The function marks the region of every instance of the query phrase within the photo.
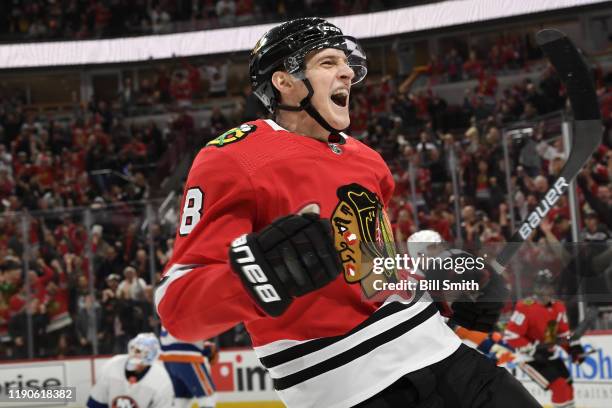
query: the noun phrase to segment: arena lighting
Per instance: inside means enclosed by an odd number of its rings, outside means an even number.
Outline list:
[[[101,40],[47,42],[0,45],[0,69],[65,66],[122,63],[193,56],[250,50],[260,37],[276,24],[219,29],[184,33]],[[328,19],[333,23],[341,27],[343,31],[361,39],[379,37],[475,23],[502,18],[514,17],[581,6],[605,3],[605,0],[450,0],[441,2],[381,12],[339,17]]]

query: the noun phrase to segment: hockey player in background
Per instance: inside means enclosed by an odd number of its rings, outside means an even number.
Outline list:
[[[276,118],[252,121],[224,133],[199,152],[187,178],[173,256],[156,291],[156,306],[164,325],[173,336],[188,341],[210,338],[244,321],[257,355],[270,374],[277,393],[288,408],[316,407],[335,408],[356,406],[361,408],[432,407],[540,407],[511,374],[462,344],[430,301],[417,301],[410,303],[376,301],[375,281],[397,282],[397,271],[389,270],[382,274],[373,273],[373,258],[395,256],[395,244],[385,208],[394,190],[393,176],[379,154],[341,131],[349,126],[349,99],[351,87],[366,76],[366,57],[355,39],[321,18],[303,18],[284,23],[267,32],[254,47],[250,60],[250,77],[254,93]],[[472,302],[465,320],[477,321],[480,302]]]
[[[549,270],[541,270],[536,276],[534,288],[534,296],[518,302],[504,333],[504,340],[519,352],[529,355],[534,359],[521,365],[524,372],[535,382],[544,389],[551,391],[553,407],[558,408],[574,408],[574,403],[572,382],[569,371],[559,353],[559,347],[563,347],[571,357],[573,362],[578,364],[584,361],[584,350],[579,342],[570,343],[570,331],[564,303],[554,299],[554,278]]]
[[[153,333],[141,333],[128,342],[128,354],[123,354],[112,357],[104,366],[93,388],[87,403],[87,408],[167,408],[172,406],[173,400],[173,392],[171,380],[163,365],[157,360],[160,350],[159,342]]]
[[[191,401],[196,400],[197,408],[214,408],[216,404],[215,388],[211,374],[211,365],[215,363],[218,356],[216,344],[208,341],[201,341],[189,343],[181,341],[170,335],[166,329],[162,327],[160,338],[162,352],[160,356],[171,378],[175,394],[174,408],[192,408]]]

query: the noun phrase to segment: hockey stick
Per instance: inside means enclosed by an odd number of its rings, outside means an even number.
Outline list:
[[[508,263],[518,250],[522,244],[540,224],[546,215],[568,188],[570,183],[575,177],[601,142],[602,128],[597,96],[589,68],[580,51],[576,48],[568,37],[560,31],[552,29],[546,29],[536,33],[536,41],[556,70],[566,88],[574,114],[573,124],[574,128],[570,154],[558,178],[547,192],[534,211],[529,214],[496,258],[491,264],[496,271],[501,274]]]
[[[584,319],[579,323],[571,334],[568,340],[571,343],[580,339],[586,332],[586,331],[592,327],[596,321],[598,317],[598,311],[596,307],[589,307],[586,312]]]

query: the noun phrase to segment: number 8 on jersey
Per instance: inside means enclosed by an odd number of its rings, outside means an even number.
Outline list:
[[[184,205],[181,214],[181,221],[179,231],[180,236],[184,236],[188,235],[199,221],[202,215],[203,193],[198,187],[193,187],[186,191]]]

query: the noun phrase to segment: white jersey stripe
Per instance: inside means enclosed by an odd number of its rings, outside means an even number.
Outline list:
[[[289,340],[278,341],[255,349],[257,355],[268,363],[268,369],[278,394],[287,406],[299,408],[316,407],[337,408],[351,406],[368,398],[390,385],[405,374],[418,370],[448,357],[460,347],[461,341],[445,323],[442,317],[430,302],[417,302],[410,307],[388,314],[383,313],[381,318],[359,328],[344,337],[332,338],[333,342],[322,347],[316,347],[323,339],[315,339],[304,342]],[[308,395],[307,400],[302,397]]]
[[[204,265],[192,265],[174,264],[166,273],[164,277],[160,282],[158,286],[155,291],[154,298],[156,310],[159,312],[158,308],[167,290],[171,283],[180,278],[184,276],[195,268],[199,267]]]
[[[315,340],[316,339],[310,339],[301,341],[297,340],[285,340],[283,339],[266,344],[262,346],[254,347],[254,349],[258,357],[261,358],[277,353],[289,348],[297,345],[302,344]]]
[[[293,408],[345,408],[356,404],[374,395],[390,385],[404,375],[435,363],[449,356],[459,348],[461,341],[448,327],[439,314],[435,314],[423,323],[401,336],[381,345],[370,352],[348,363],[286,389],[277,392],[285,404]],[[270,373],[273,378],[278,378],[275,368],[270,368]],[[309,364],[305,356],[304,364]],[[308,395],[308,400],[304,399],[304,395]]]
[[[378,334],[389,330],[396,326],[400,322],[409,320],[432,303],[424,302],[418,302],[413,306],[407,309],[389,316],[368,326],[354,334],[343,339],[319,351],[277,366],[272,369],[274,373],[273,378],[284,377],[329,359],[343,352],[357,344],[360,344],[368,339],[373,337]]]

